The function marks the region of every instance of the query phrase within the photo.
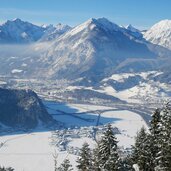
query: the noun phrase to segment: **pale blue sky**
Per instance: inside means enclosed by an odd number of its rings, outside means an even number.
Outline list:
[[[118,24],[123,25],[131,24],[139,28],[147,28],[151,26],[155,23],[163,19],[171,19],[171,0],[0,0],[0,23],[8,19],[18,18],[38,24],[51,24],[49,23],[55,24],[60,22],[66,24],[73,26],[81,23],[85,21],[90,18],[105,17]]]

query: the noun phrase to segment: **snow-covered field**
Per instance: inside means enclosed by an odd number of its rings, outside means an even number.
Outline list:
[[[134,142],[134,137],[139,129],[143,126],[147,127],[146,123],[141,117],[141,116],[133,112],[126,110],[121,110],[114,108],[103,106],[88,105],[74,104],[58,104],[54,102],[45,102],[46,106],[48,107],[48,111],[52,114],[55,119],[59,121],[64,124],[64,128],[56,131],[40,130],[30,133],[17,134],[5,135],[0,137],[0,143],[4,143],[0,148],[0,164],[5,166],[9,166],[13,167],[17,171],[54,171],[54,160],[53,156],[56,152],[58,155],[58,165],[66,158],[70,159],[71,163],[73,164],[75,169],[76,161],[79,149],[85,141],[89,143],[91,148],[95,147],[96,145],[95,139],[99,138],[104,129],[104,125],[110,122],[116,130],[116,135],[119,141],[119,147],[123,149],[129,148]],[[94,128],[98,128],[96,133],[94,136]]]

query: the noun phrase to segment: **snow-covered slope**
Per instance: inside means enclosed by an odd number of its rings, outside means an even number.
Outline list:
[[[23,21],[17,18],[18,19],[10,20],[9,20],[4,23],[0,25],[0,43],[28,43],[36,41],[44,34],[44,28],[37,26],[28,22]]]
[[[157,23],[153,26],[144,34],[144,38],[151,42],[155,44],[160,45],[171,50],[171,20],[163,20]]]

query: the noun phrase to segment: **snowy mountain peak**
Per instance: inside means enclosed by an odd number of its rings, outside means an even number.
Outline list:
[[[92,24],[96,22],[96,19],[95,18],[91,18],[89,19],[83,23],[83,24],[87,25]]]
[[[107,31],[111,31],[109,32],[116,31],[122,31],[125,29],[121,27],[116,24],[109,21],[108,19],[104,18],[100,18],[96,19],[94,18],[90,18],[90,19],[83,23],[75,27],[72,30],[69,34],[72,35],[76,34],[84,30],[87,30],[88,32],[95,29],[96,28],[103,29],[101,30]]]
[[[84,24],[86,27],[91,24],[93,24],[106,30],[114,31],[115,30],[116,31],[124,29],[123,28],[112,22],[105,18],[100,18],[96,19],[94,18],[90,18],[89,20],[84,23]]]
[[[165,19],[166,20],[162,20],[151,27],[149,31],[157,31],[158,33],[158,31],[162,32],[166,32],[170,31],[171,33],[171,20]]]
[[[134,27],[130,24],[126,26],[125,29],[129,32],[131,32],[131,35],[134,37],[139,39],[140,37],[140,40],[143,36],[141,32],[141,31]]]
[[[31,23],[24,21],[19,18],[15,18],[11,20],[7,20],[7,21],[3,23],[3,25],[7,25],[11,24],[16,25],[14,24],[18,25],[21,24],[19,25],[27,24],[31,24]]]
[[[134,27],[130,24],[126,26],[126,29],[131,31],[134,32],[141,32],[139,30]]]
[[[19,18],[15,18],[11,21],[18,22],[20,22],[23,21]]]
[[[112,22],[105,18],[101,18],[97,19],[97,22],[101,24],[101,26],[102,26],[106,29],[111,30],[109,31],[114,31],[115,30],[116,31],[124,29],[123,28]]]
[[[20,23],[18,22],[22,23],[23,21],[22,20],[18,18],[15,18],[11,20],[8,20],[2,23],[0,26],[8,25],[14,23]]]
[[[154,27],[158,27],[162,28],[165,27],[167,29],[171,29],[171,20],[165,19],[166,20],[162,20],[153,26]]]
[[[122,30],[122,27],[121,27],[114,23],[103,17],[104,18],[92,19],[96,25],[100,26],[101,28],[106,29],[112,31],[116,30],[114,31]]]
[[[157,23],[153,26],[144,34],[144,38],[147,39],[147,40],[152,42],[152,43],[160,45],[171,50],[171,20],[165,19],[167,20],[163,20]]]
[[[95,18],[91,18],[89,19],[83,23],[75,27],[75,28],[82,27],[80,28],[85,28],[92,24],[95,24],[96,26],[96,19]]]

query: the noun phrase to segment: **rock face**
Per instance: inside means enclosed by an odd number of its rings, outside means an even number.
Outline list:
[[[46,110],[43,104],[39,98],[36,93],[30,90],[14,90],[4,89],[0,88],[0,121],[1,123],[11,127],[15,127],[32,128],[36,127],[40,123],[45,124],[45,125],[49,124],[54,121],[53,120]]]

